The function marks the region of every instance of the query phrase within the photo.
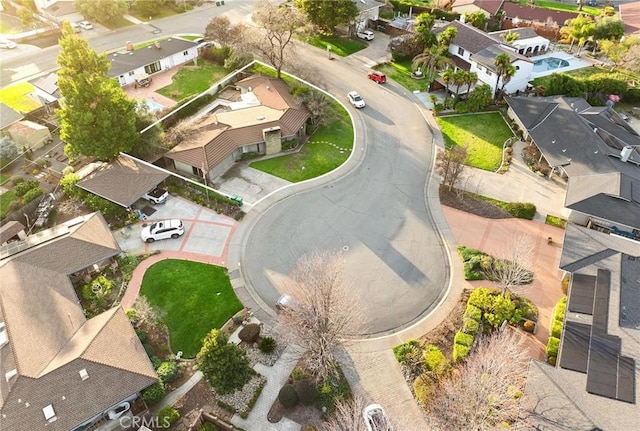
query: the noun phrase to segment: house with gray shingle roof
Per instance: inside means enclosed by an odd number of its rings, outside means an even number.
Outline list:
[[[128,42],[124,50],[109,54],[107,58],[111,65],[108,76],[118,79],[121,86],[135,84],[137,77],[148,75],[149,76],[186,63],[190,61],[196,61],[198,56],[198,43],[176,37],[171,37],[135,50],[133,44]]]
[[[287,84],[282,80],[260,75],[254,75],[235,83],[240,101],[219,100],[214,103],[209,113],[193,120],[194,132],[187,140],[178,144],[165,155],[176,170],[186,174],[211,179],[221,175],[246,153],[273,154],[280,152],[284,142],[302,142],[306,134],[306,124],[310,114],[303,106],[296,102],[290,93]]]
[[[497,14],[504,2],[504,0],[455,0],[451,8],[455,12],[461,14],[468,14],[480,11],[488,18]]]
[[[21,431],[46,429],[50,431],[80,430],[103,417],[107,411],[126,401],[133,401],[142,390],[156,382],[157,377],[143,347],[122,308],[116,307],[90,319],[86,318],[70,280],[71,275],[86,268],[103,263],[121,251],[101,214],[96,213],[77,218],[19,241],[0,246],[0,371],[4,377],[0,379],[0,429]]]

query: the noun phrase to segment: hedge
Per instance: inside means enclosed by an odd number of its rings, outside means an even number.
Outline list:
[[[412,339],[393,347],[392,350],[397,361],[401,363],[410,362],[422,353],[422,348],[418,340]]]
[[[473,344],[474,340],[474,336],[460,331],[458,331],[455,335],[454,339],[454,343],[468,347],[469,347]]]
[[[560,339],[552,336],[550,336],[547,344],[546,353],[548,358],[553,357],[557,357],[560,343]]]
[[[454,362],[458,362],[467,357],[470,351],[469,347],[458,344],[454,344],[453,354],[453,358]]]
[[[434,372],[439,378],[449,369],[449,364],[447,359],[441,350],[437,347],[433,345],[428,345],[425,350],[424,357],[424,365],[427,370]]]
[[[474,336],[478,333],[479,329],[479,322],[473,319],[469,318],[468,318],[464,320],[462,332]]]
[[[560,338],[562,332],[563,326],[563,322],[559,320],[553,320],[551,328],[551,336],[556,338]]]
[[[482,312],[481,308],[478,307],[473,304],[467,302],[467,306],[464,313],[464,318],[473,320],[477,322],[480,322],[482,317]]]
[[[505,208],[507,212],[513,216],[519,218],[531,220],[534,218],[536,211],[536,206],[532,203],[528,203],[512,202],[507,204]]]

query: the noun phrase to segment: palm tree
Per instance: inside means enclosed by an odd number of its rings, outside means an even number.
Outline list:
[[[506,53],[502,53],[495,57],[494,63],[496,70],[497,76],[495,89],[494,98],[497,102],[499,91],[503,90],[507,82],[515,75],[516,69],[511,63],[511,57]],[[502,87],[499,86],[502,78]]]
[[[459,98],[459,90],[462,85],[464,85],[465,81],[465,75],[470,73],[464,70],[457,70],[453,75],[453,84],[455,85],[456,91],[455,89],[456,97],[458,100]]]
[[[412,68],[414,71],[420,68],[428,79],[429,84],[432,83],[438,70],[442,70],[446,65],[453,64],[449,58],[445,56],[441,49],[437,45],[433,45],[422,53],[413,58],[412,64]]]
[[[521,34],[513,32],[510,30],[506,33],[502,34],[502,39],[508,44],[512,44],[515,40],[519,39],[520,35]]]
[[[470,91],[471,86],[475,85],[478,81],[478,76],[476,72],[466,72],[464,76],[464,84],[467,85],[468,91]]]
[[[445,104],[449,94],[449,85],[453,83],[454,81],[454,73],[455,73],[452,69],[448,68],[442,74],[442,80],[446,87],[445,100]]]

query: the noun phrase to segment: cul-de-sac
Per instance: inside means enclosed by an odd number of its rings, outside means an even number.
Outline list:
[[[637,429],[640,415],[640,0],[0,0],[0,431],[482,431],[486,430],[623,431]]]

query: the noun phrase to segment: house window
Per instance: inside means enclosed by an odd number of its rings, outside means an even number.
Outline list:
[[[459,56],[464,56],[464,49],[462,47],[458,47],[458,51],[457,52]]]
[[[491,71],[487,70],[487,73],[490,78],[491,76],[492,78],[493,74]]]
[[[157,72],[161,71],[161,65],[159,61],[156,61],[156,62],[149,64],[144,67],[146,73],[150,75]]]
[[[189,54],[189,52],[188,51],[184,51],[183,54],[184,56],[188,56]]]
[[[134,76],[135,72],[133,71],[131,71],[127,74],[130,76]]]

